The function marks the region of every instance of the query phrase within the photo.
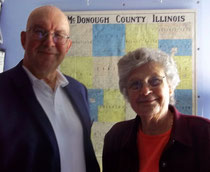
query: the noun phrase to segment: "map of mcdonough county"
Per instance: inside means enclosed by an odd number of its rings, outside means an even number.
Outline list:
[[[92,138],[98,160],[101,164],[101,160],[104,136],[114,123],[133,118],[136,116],[128,102],[126,102],[119,90],[118,81],[118,73],[117,64],[120,58],[127,53],[141,47],[158,48],[173,56],[178,68],[181,81],[175,91],[176,106],[180,112],[187,114],[196,114],[196,78],[195,63],[196,59],[195,30],[195,18],[196,14],[194,10],[146,10],[142,11],[92,11],[66,12],[70,23],[70,37],[72,41],[72,46],[66,57],[60,67],[62,72],[75,78],[84,84],[87,88],[90,107],[91,117],[93,121],[92,134]]]

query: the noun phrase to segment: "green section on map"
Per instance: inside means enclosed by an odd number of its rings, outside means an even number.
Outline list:
[[[192,89],[193,82],[192,79],[193,72],[192,69],[193,68],[192,65],[192,57],[190,56],[175,56],[173,57],[177,65],[178,70],[181,82],[179,84],[176,89]]]
[[[132,51],[140,47],[157,48],[158,48],[158,24],[127,24],[126,27],[126,52]]]
[[[66,57],[60,67],[60,70],[65,74],[71,76],[76,79],[82,83],[88,88],[92,88],[93,78],[93,58],[91,57]]]
[[[125,120],[125,101],[122,95],[119,90],[113,90],[109,89],[111,90],[104,90],[104,102],[103,106],[99,106],[98,113],[98,121],[101,122],[116,122],[120,121]]]

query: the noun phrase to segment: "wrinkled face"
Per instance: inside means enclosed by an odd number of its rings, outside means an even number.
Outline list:
[[[150,118],[154,116],[160,116],[168,111],[169,99],[170,95],[172,91],[169,87],[164,71],[160,64],[159,64],[155,62],[150,62],[145,64],[144,64],[137,68],[132,71],[128,78],[127,86],[128,96],[129,101],[134,111],[141,117],[148,117]]]
[[[23,63],[33,74],[39,78],[39,76],[46,75],[53,73],[63,60],[71,45],[71,41],[67,39],[65,44],[57,44],[53,39],[54,34],[59,34],[67,36],[69,35],[69,27],[68,22],[65,17],[61,12],[62,11],[54,10],[50,9],[41,10],[32,14],[29,18],[27,26],[27,31],[21,33],[21,41],[22,45],[25,50],[25,53]],[[37,40],[34,31],[37,31],[37,29],[49,33],[43,40]]]

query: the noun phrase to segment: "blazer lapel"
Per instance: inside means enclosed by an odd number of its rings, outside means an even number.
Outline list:
[[[85,127],[90,133],[90,128],[91,124],[89,116],[89,113],[88,106],[84,100],[84,95],[82,95],[82,94],[76,85],[73,84],[73,82],[70,82],[64,89],[69,97],[74,108],[78,115],[81,122],[82,122],[82,126]]]
[[[22,97],[22,101],[23,101],[30,111],[27,115],[31,115],[31,118],[37,121],[37,123],[42,129],[42,130],[48,138],[52,144],[54,148],[58,153],[58,147],[54,131],[48,118],[46,114],[41,106],[38,101],[33,90],[31,83],[26,73],[22,67],[22,60],[14,69],[10,76],[11,76],[21,97]]]

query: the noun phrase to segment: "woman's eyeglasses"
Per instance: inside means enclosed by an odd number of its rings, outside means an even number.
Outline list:
[[[157,87],[161,85],[163,81],[163,78],[165,78],[165,76],[154,76],[150,78],[149,78],[147,82],[140,80],[134,80],[128,83],[127,89],[128,88],[130,90],[134,91],[138,91],[142,89],[143,87],[144,82],[146,84],[148,84],[146,85],[152,88],[153,88]]]

